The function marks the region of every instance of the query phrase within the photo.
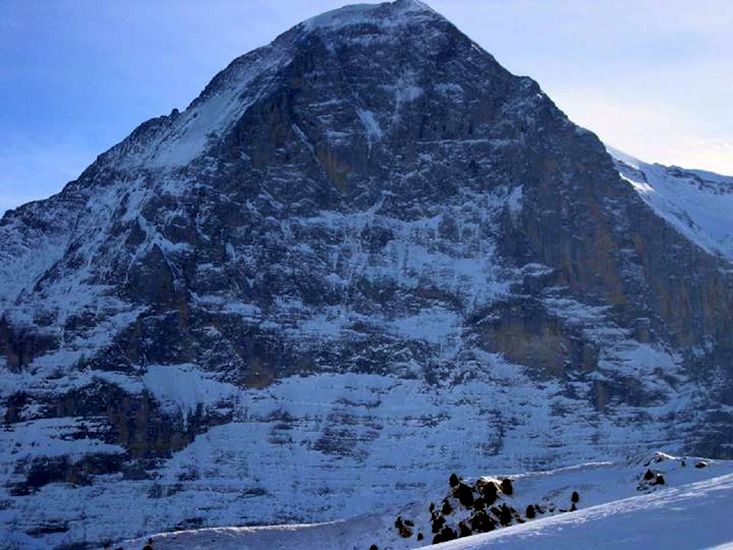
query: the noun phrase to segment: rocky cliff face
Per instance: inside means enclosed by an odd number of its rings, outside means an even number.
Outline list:
[[[58,195],[8,212],[0,223],[0,396],[4,418],[2,522],[24,544],[61,544],[129,537],[151,531],[201,525],[325,520],[366,511],[376,503],[413,497],[450,471],[532,468],[655,446],[721,456],[730,455],[733,388],[733,281],[730,259],[700,245],[641,198],[593,134],[572,124],[531,79],[512,75],[446,20],[419,2],[400,0],[390,4],[347,7],[304,22],[265,46],[231,62],[186,110],[148,121],[106,153]],[[124,524],[118,521],[119,502],[135,503]]]

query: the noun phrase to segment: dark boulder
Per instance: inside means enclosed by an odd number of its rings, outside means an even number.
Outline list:
[[[433,533],[439,533],[442,529],[445,524],[445,518],[441,515],[433,515],[431,518],[431,529]]]
[[[445,526],[439,533],[434,536],[433,540],[433,544],[437,544],[442,542],[446,542],[457,539],[457,535],[455,531],[449,527]]]
[[[494,482],[484,482],[480,487],[480,491],[486,506],[487,505],[489,506],[493,505],[496,500],[498,492],[498,488]]]
[[[505,478],[501,480],[500,486],[501,490],[505,495],[510,496],[513,494],[513,486],[512,482],[509,478]]]
[[[454,473],[450,475],[449,480],[449,484],[451,487],[455,487],[459,485],[460,481],[459,477]]]
[[[467,485],[463,483],[459,483],[457,487],[454,488],[453,493],[454,495],[465,508],[472,508],[474,504],[474,496],[471,488]]]
[[[471,527],[474,532],[479,533],[483,533],[491,531],[495,528],[495,522],[484,509],[473,514],[469,521]]]
[[[409,527],[414,524],[408,520],[407,522],[402,520],[401,516],[398,516],[395,522],[395,527],[397,530],[400,537],[405,538],[410,538],[413,533]]]
[[[470,536],[473,534],[471,529],[463,522],[459,522],[458,526],[459,530],[459,535],[458,533],[459,538]]]
[[[513,516],[511,508],[503,503],[500,509],[499,520],[502,526],[507,526],[511,524]]]

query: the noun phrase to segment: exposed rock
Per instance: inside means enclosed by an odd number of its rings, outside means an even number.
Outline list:
[[[506,504],[502,504],[500,508],[499,516],[499,520],[502,526],[507,526],[511,524],[513,518],[512,509],[508,506]]]
[[[403,521],[401,517],[402,516],[398,516],[395,522],[395,527],[397,530],[400,537],[404,538],[408,538],[412,537],[413,533],[411,528],[415,525],[409,521]]]
[[[508,496],[511,496],[513,493],[513,486],[512,482],[509,478],[505,478],[501,480],[500,485],[501,492]]]
[[[477,489],[481,492],[485,505],[489,506],[493,505],[496,500],[498,492],[498,488],[496,484],[492,481],[479,480],[477,483]]]
[[[479,533],[489,532],[495,528],[495,522],[488,514],[484,509],[475,513],[471,516],[470,521],[471,528],[474,532]]]
[[[441,531],[433,537],[433,544],[437,544],[443,542],[447,542],[451,540],[455,540],[458,536],[456,532],[452,529],[448,527],[443,527]]]
[[[458,525],[458,537],[461,538],[465,537],[470,536],[473,534],[471,529],[465,524],[463,522],[459,522]]]
[[[474,505],[474,496],[471,487],[463,483],[459,483],[453,490],[454,495],[465,508],[472,508]]]
[[[431,517],[431,528],[433,533],[439,533],[442,529],[445,524],[445,520],[444,516],[440,515],[433,514]]]

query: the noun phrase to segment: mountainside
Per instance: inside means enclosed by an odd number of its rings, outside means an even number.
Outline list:
[[[451,471],[481,472],[544,468],[654,448],[726,458],[733,447],[733,273],[725,239],[714,246],[691,236],[708,233],[701,214],[693,233],[681,228],[660,205],[637,191],[594,135],[570,122],[530,78],[513,76],[444,18],[415,0],[351,6],[310,19],[228,65],[185,110],[147,121],[55,196],[7,212],[0,222],[0,395],[2,405],[0,519],[5,529],[46,546],[120,539],[177,528],[333,520],[413,499]]]

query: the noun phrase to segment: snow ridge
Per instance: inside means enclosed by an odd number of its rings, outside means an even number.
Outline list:
[[[729,261],[733,261],[733,176],[724,176],[708,172],[646,163],[609,146],[607,149],[614,159],[618,170],[622,177],[629,182],[639,195],[653,210],[689,239],[700,247]]]
[[[420,21],[433,20],[443,18],[425,4],[417,0],[396,0],[396,1],[377,4],[358,4],[345,6],[316,16],[302,23],[303,28],[307,31],[312,31],[320,29],[336,30],[355,25],[372,24],[378,25],[382,28],[396,28],[408,24],[413,24]]]

